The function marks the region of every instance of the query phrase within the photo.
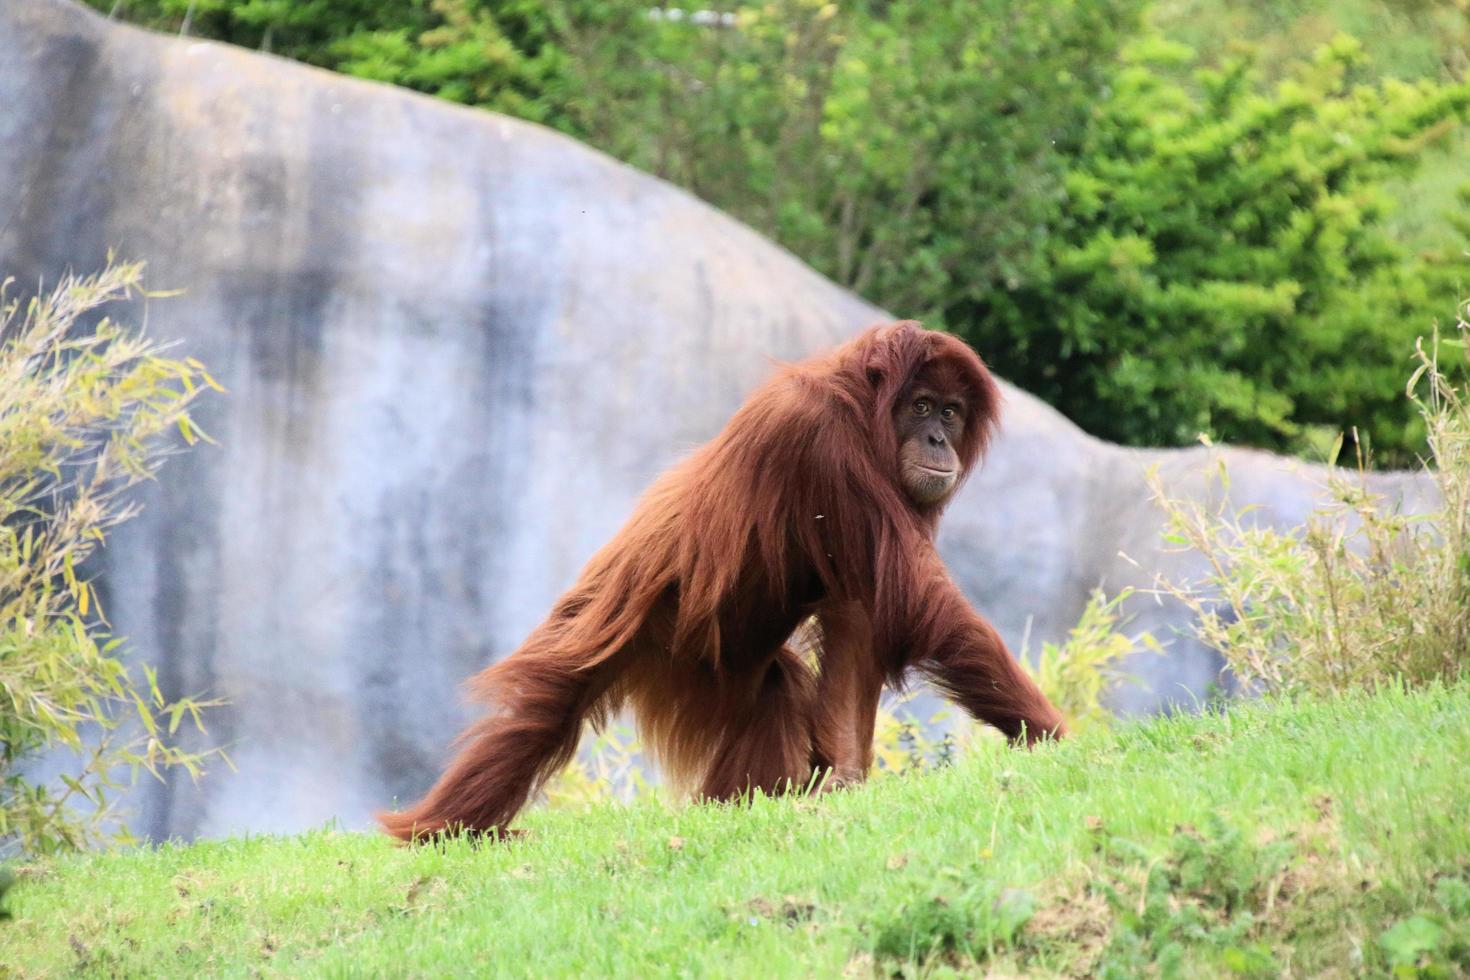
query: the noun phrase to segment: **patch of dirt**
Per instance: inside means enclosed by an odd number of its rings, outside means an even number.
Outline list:
[[[1022,931],[1021,943],[1025,945],[1062,949],[1070,954],[1062,973],[1068,976],[1088,976],[1092,974],[1111,938],[1113,915],[1105,899],[1091,890],[1085,882],[1080,882],[1071,890],[1058,891],[1043,898]]]
[[[394,911],[405,914],[443,907],[449,889],[447,881],[442,877],[434,875],[417,877],[407,888],[402,904]]]
[[[1349,863],[1342,858],[1336,800],[1323,794],[1312,801],[1314,817],[1292,829],[1286,836],[1296,845],[1293,858],[1269,884],[1259,914],[1262,932],[1290,932],[1293,909],[1313,904],[1332,894],[1363,894],[1377,887],[1377,879],[1371,869],[1357,862]]]
[[[756,916],[775,921],[784,921],[788,926],[810,921],[816,912],[817,906],[813,901],[793,896],[786,896],[779,904],[767,898],[758,896],[747,903],[748,910]]]

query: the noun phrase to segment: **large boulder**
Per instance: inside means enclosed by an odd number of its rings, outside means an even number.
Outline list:
[[[784,251],[689,195],[544,128],[218,44],[158,36],[110,22],[67,0],[6,0],[0,7],[0,168],[11,191],[0,203],[0,270],[27,286],[102,266],[109,250],[148,262],[151,286],[184,288],[184,295],[117,312],[205,361],[230,392],[205,402],[201,422],[219,442],[174,459],[144,495],[144,514],[114,536],[100,565],[102,592],[114,626],[174,692],[225,696],[209,725],[236,762],[198,783],[142,784],[138,828],[156,837],[302,829],[334,817],[360,827],[373,809],[424,790],[468,713],[457,692],[463,678],[513,649],[662,467],[713,433],[776,359],[802,357],[888,315],[828,282]],[[1093,440],[1040,401],[1009,387],[1004,437],[946,517],[941,545],[960,583],[1014,644],[1062,637],[1093,587],[1145,583],[1164,560],[1142,473],[1155,464],[1180,492],[1202,493],[1205,450],[1144,453]],[[1199,696],[1217,679],[1219,661],[1187,638],[1179,609],[1144,601],[1139,616],[1170,648],[1135,664],[1142,681],[1117,695],[1119,709],[1138,713]],[[1319,473],[1261,453],[1229,452],[1237,499],[1262,505],[1262,519],[1295,524],[1312,505]]]

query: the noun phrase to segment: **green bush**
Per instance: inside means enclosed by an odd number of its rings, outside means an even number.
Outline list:
[[[1411,167],[1426,146],[1451,130],[1470,105],[1470,84],[1356,83],[1361,58],[1358,43],[1339,37],[1277,86],[1266,90],[1245,58],[1176,81],[1177,64],[1192,56],[1188,49],[1154,40],[1132,47],[1064,179],[1066,198],[1048,232],[1043,263],[1015,289],[988,289],[950,317],[1012,381],[1038,394],[1095,434],[1130,444],[1182,444],[1203,432],[1229,441],[1291,451],[1326,448],[1337,434],[1354,425],[1371,432],[1379,462],[1405,464],[1422,437],[1411,405],[1393,396],[1413,341],[1402,325],[1449,317],[1454,311],[1455,277],[1470,274],[1462,254],[1441,260],[1411,254],[1389,234],[1384,180]]]
[[[1429,437],[1425,473],[1437,489],[1438,503],[1425,514],[1407,514],[1368,489],[1364,475],[1334,470],[1328,481],[1330,501],[1311,516],[1303,528],[1282,531],[1255,523],[1248,511],[1236,513],[1228,502],[1229,478],[1222,461],[1216,474],[1224,491],[1213,505],[1170,498],[1155,475],[1153,489],[1169,520],[1169,541],[1205,557],[1209,571],[1200,582],[1162,581],[1162,589],[1184,602],[1197,618],[1197,632],[1247,685],[1255,690],[1336,692],[1393,681],[1414,685],[1459,678],[1470,663],[1470,390],[1454,383],[1439,364],[1436,350],[1458,348],[1463,356],[1470,325],[1461,322],[1460,341],[1419,348],[1420,366],[1409,382],[1410,401],[1422,415]]]
[[[1062,643],[1044,642],[1033,667],[1026,649],[1021,651],[1022,663],[1049,700],[1061,711],[1073,733],[1078,734],[1093,728],[1109,728],[1113,717],[1104,700],[1110,686],[1128,677],[1120,666],[1126,659],[1141,651],[1162,652],[1155,638],[1147,630],[1132,636],[1123,632],[1121,607],[1135,592],[1125,588],[1109,598],[1099,588],[1093,592],[1078,621]]]
[[[1030,16],[1008,0],[896,0],[882,4],[825,4],[817,0],[780,0],[739,8],[735,25],[720,29],[648,21],[642,4],[633,4],[618,18],[568,17],[570,63],[594,145],[691,190],[779,241],[830,278],[893,310],[935,320],[978,283],[1005,282],[1022,275],[1044,240],[1065,165],[1118,52],[1138,24],[1141,0],[1068,0],[1047,5],[1046,16]]]
[[[324,0],[86,0],[99,10],[159,30],[215,39],[284,56],[367,79],[399,85],[444,98],[520,116],[575,131],[575,122],[564,110],[569,95],[564,77],[566,58],[556,28],[561,19],[552,6],[531,0]],[[579,5],[595,10],[602,6],[597,0],[578,0]]]
[[[115,822],[114,792],[145,770],[156,776],[175,766],[197,775],[205,756],[178,748],[173,738],[185,717],[198,727],[203,701],[165,699],[150,669],[132,670],[122,661],[82,566],[112,528],[137,512],[124,492],[153,475],[176,431],[188,443],[201,437],[187,411],[199,392],[215,384],[197,361],[162,358],[158,345],[105,319],[92,323],[99,307],[140,290],[140,265],[113,265],[97,277],[64,279],[49,293],[23,305],[0,292],[0,850],[50,852],[128,838],[126,826]],[[24,764],[59,746],[78,754],[78,764],[52,784],[28,776]]]

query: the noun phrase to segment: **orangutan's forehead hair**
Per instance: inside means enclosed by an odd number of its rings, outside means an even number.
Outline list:
[[[975,351],[953,335],[924,328],[915,321],[900,321],[873,328],[865,337],[869,367],[889,375],[903,387],[908,387],[922,375],[934,382],[941,380],[972,391],[979,397],[991,383],[987,369]]]
[[[972,376],[960,366],[944,359],[927,361],[920,366],[905,388],[905,393],[911,393],[921,388],[925,388],[947,395],[958,395],[967,405],[976,401],[981,396],[975,389]]]

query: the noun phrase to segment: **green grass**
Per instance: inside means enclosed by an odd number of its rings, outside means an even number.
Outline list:
[[[377,836],[325,830],[289,838],[263,837],[52,860],[22,868],[6,902],[14,918],[0,924],[0,974],[177,975],[221,974],[392,975],[683,975],[790,976],[995,971],[1133,976],[1153,964],[1162,975],[1383,973],[1394,967],[1470,971],[1470,685],[1413,694],[1392,690],[1330,702],[1243,706],[1223,715],[1157,720],[1024,753],[984,742],[954,768],[891,778],[817,800],[761,799],[747,807],[637,805],[527,814],[528,838],[498,845],[400,848]]]

